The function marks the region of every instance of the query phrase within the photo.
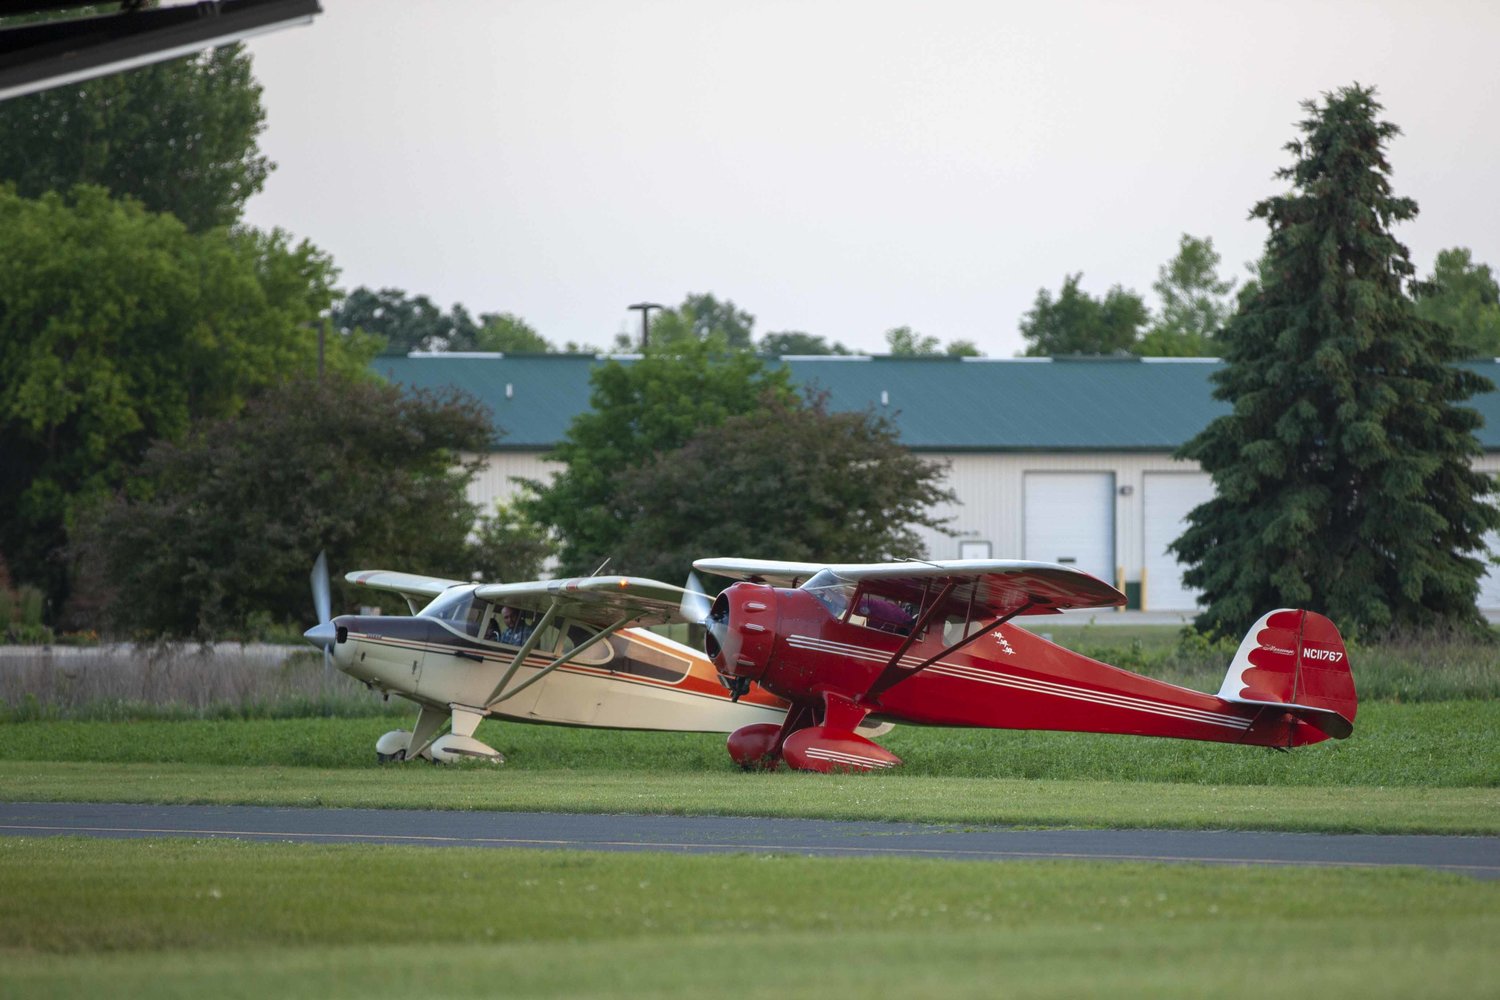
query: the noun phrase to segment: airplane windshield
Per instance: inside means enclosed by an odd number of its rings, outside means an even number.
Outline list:
[[[819,572],[805,582],[799,589],[809,592],[828,608],[833,617],[843,617],[855,590],[855,584],[839,576],[830,570],[825,569]]]
[[[420,612],[420,616],[433,618],[446,622],[455,629],[476,636],[485,606],[483,602],[475,604],[473,587],[459,587],[450,589],[437,597]]]

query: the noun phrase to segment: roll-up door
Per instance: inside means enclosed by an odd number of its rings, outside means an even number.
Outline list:
[[[1480,579],[1480,591],[1477,602],[1478,608],[1486,610],[1500,610],[1500,565],[1488,564],[1486,573]],[[1492,532],[1485,535],[1486,551],[1481,555],[1485,560],[1500,557],[1500,534]]]
[[[1166,548],[1182,534],[1187,525],[1186,517],[1193,508],[1211,499],[1215,495],[1210,474],[1199,472],[1145,473],[1143,483],[1143,514],[1144,568],[1143,608],[1154,611],[1194,611],[1198,592],[1183,585],[1182,575],[1186,568]]]
[[[1114,474],[1094,472],[1026,472],[1024,478],[1024,555],[1026,559],[1074,566],[1112,584],[1115,580],[1114,500]]]

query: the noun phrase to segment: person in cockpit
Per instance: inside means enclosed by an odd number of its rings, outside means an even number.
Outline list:
[[[518,646],[523,645],[530,637],[536,626],[532,624],[527,624],[522,621],[519,610],[510,606],[502,606],[500,610],[500,616],[504,626],[495,639],[501,643]]]

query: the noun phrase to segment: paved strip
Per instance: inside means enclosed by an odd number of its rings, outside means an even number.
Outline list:
[[[109,838],[172,836],[294,842],[394,844],[433,847],[509,847],[689,853],[756,853],[875,857],[920,857],[969,860],[1055,859],[1365,868],[1412,866],[1459,873],[1482,879],[1500,879],[1500,837],[1299,834],[1245,831],[964,829],[920,824],[787,819],[490,812],[17,802],[0,804],[0,835],[84,835]]]

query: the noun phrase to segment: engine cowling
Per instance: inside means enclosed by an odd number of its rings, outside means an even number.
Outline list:
[[[770,662],[777,631],[777,593],[769,585],[740,582],[733,585],[718,595],[713,604],[708,621],[705,650],[721,677],[731,687],[761,678]]]

